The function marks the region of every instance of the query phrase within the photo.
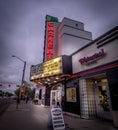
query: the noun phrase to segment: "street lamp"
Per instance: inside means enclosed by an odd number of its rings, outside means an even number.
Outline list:
[[[26,65],[26,61],[23,60],[17,56],[13,55],[11,56],[14,57],[18,59],[24,63],[23,71],[21,83],[21,87],[23,87],[23,83],[25,74]],[[21,98],[21,88],[20,91],[19,98]]]

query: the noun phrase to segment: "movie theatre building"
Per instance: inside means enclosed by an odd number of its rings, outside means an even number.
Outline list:
[[[62,98],[57,95],[62,95],[62,97],[66,97],[66,89],[64,89],[67,83],[65,83],[68,79],[70,75],[72,75],[69,70],[73,69],[71,68],[67,68],[68,64],[72,64],[71,60],[71,56],[68,56],[78,50],[80,48],[92,41],[92,34],[84,29],[84,24],[80,22],[67,18],[62,18],[64,19],[60,22],[59,22],[57,17],[53,17],[48,15],[46,16],[45,25],[44,45],[43,61],[43,65],[39,64],[37,65],[33,65],[31,68],[31,81],[32,81],[36,82],[37,86],[38,88],[39,86],[39,94],[40,102],[44,104],[45,105],[50,105],[50,100],[51,94],[53,89],[53,93],[52,95],[55,95],[55,99],[56,101],[58,97],[59,98],[60,104],[65,104],[60,100],[64,98]],[[77,100],[74,97],[74,101],[71,96],[71,91],[76,92],[76,88],[68,88],[67,91],[67,96],[68,104],[67,102],[65,108],[69,108],[67,110],[71,112],[77,112],[78,115],[80,111],[78,110],[79,106],[78,102],[76,105]],[[62,59],[57,60],[59,59],[56,57],[62,57]],[[62,68],[62,70],[57,67],[59,66]],[[60,63],[63,64],[60,66]],[[47,65],[47,69],[45,69],[46,67]],[[62,62],[59,62],[57,61],[61,61]],[[66,98],[64,101],[65,102]],[[71,105],[71,110],[70,108]]]
[[[80,115],[83,119],[84,118],[98,117],[106,119],[113,120],[115,125],[118,127],[118,76],[118,55],[117,51],[118,45],[118,27],[116,27],[111,30],[105,34],[93,41],[76,52],[72,54],[72,66],[73,74],[72,78],[74,78],[74,79],[71,84],[78,84],[80,90],[76,92],[79,93],[80,101]]]
[[[46,16],[46,25],[45,34],[43,63],[36,65],[31,66],[30,80],[36,83],[39,88],[40,93],[39,97],[44,105],[55,105],[58,100],[63,109],[65,111],[77,114],[86,119],[99,117],[106,119],[113,120],[115,125],[118,126],[118,102],[117,104],[118,96],[118,55],[117,51],[118,45],[118,27],[114,28],[100,37],[93,41],[92,42],[92,37],[90,32],[85,31],[83,23],[78,22],[67,18],[64,18],[60,24],[57,18]]]

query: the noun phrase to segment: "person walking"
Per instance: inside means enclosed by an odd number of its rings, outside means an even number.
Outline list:
[[[26,105],[28,103],[29,99],[28,95],[26,98]]]
[[[16,101],[16,109],[18,109],[18,105],[20,104],[20,100],[19,96],[17,96]]]

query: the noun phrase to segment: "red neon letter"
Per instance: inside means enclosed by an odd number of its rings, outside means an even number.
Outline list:
[[[47,46],[48,49],[52,49],[53,48],[53,44],[52,43],[48,43]]]
[[[47,50],[47,54],[49,55],[53,55],[53,50],[51,49],[49,50]]]
[[[54,27],[54,22],[48,22],[48,27]]]

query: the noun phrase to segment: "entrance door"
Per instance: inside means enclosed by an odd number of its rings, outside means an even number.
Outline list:
[[[102,82],[102,79],[100,83],[99,81],[96,85],[96,102],[97,112],[97,116],[101,118],[112,120],[111,107],[110,96],[107,82]],[[106,79],[103,81],[108,81]]]
[[[51,94],[50,103],[51,108],[57,107],[61,107],[61,98],[62,98],[61,94],[61,90],[51,90]]]

